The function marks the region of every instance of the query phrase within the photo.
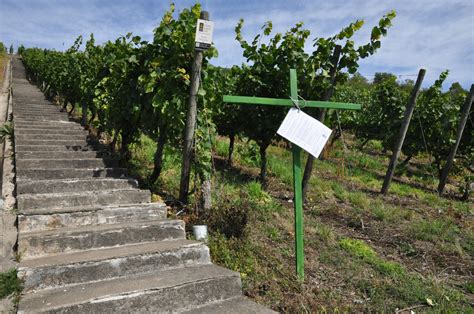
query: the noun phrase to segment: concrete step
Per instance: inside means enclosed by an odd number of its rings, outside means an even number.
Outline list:
[[[49,158],[54,159],[81,159],[100,158],[110,156],[110,154],[106,152],[92,151],[55,151],[44,149],[47,151],[24,151],[16,152],[16,156],[17,160],[22,159],[33,159],[31,158],[45,159]]]
[[[48,116],[44,115],[30,116],[18,116],[14,115],[14,121],[17,122],[27,122],[25,123],[31,122],[56,121],[69,121],[69,117],[67,115],[63,116]]]
[[[39,133],[33,134],[21,134],[23,133],[17,134],[15,131],[15,140],[56,140],[70,140],[74,141],[79,140],[83,140],[87,138],[87,134],[43,134]]]
[[[67,168],[82,169],[109,167],[110,168],[117,167],[119,163],[117,159],[110,159],[92,158],[90,159],[22,159],[16,160],[16,167],[20,169],[26,170],[33,169],[46,169],[50,170]]]
[[[104,225],[84,226],[76,228],[71,228],[67,227],[50,231],[46,231],[19,233],[18,240],[18,247],[25,250],[20,252],[25,260],[31,258],[69,252],[76,252],[86,250],[120,246],[128,244],[159,241],[181,239],[185,238],[184,222],[180,220],[148,220],[150,221],[129,222],[121,224]]]
[[[23,117],[30,118],[34,118],[38,116],[45,116],[53,118],[60,117],[64,116],[67,117],[67,114],[56,111],[50,110],[36,110],[27,112],[19,111],[13,111],[13,116],[18,119]]]
[[[85,145],[20,145],[16,143],[15,146],[15,153],[24,152],[30,152],[28,153],[35,152],[70,152],[93,151],[97,151],[99,146]]]
[[[15,145],[27,145],[46,146],[51,145],[60,146],[64,146],[68,147],[73,146],[83,146],[92,145],[97,143],[96,141],[83,139],[81,140],[55,140],[51,139],[47,140],[27,140],[19,138],[19,139],[15,138]]]
[[[92,250],[61,254],[21,261],[18,276],[24,280],[24,292],[41,289],[47,289],[67,286],[72,284],[76,284],[129,276],[194,266],[210,264],[209,249],[201,242],[185,240],[171,240],[173,241],[150,242],[97,250]]]
[[[123,168],[105,168],[83,169],[76,169],[64,168],[62,169],[32,169],[28,170],[16,169],[17,173],[17,177],[22,180],[39,180],[62,179],[71,179],[75,178],[79,179],[98,178],[127,178],[127,169]]]
[[[151,220],[166,219],[167,215],[167,206],[162,202],[156,202],[154,203],[133,204],[125,205],[97,206],[81,207],[55,208],[50,208],[23,210],[18,217],[18,228],[19,232],[31,232],[51,230],[67,227],[73,228],[83,226],[107,224],[115,224],[136,221],[144,221]]]
[[[13,110],[13,114],[14,116],[21,115],[25,116],[32,115],[67,115],[67,113],[66,112],[62,112],[57,108],[52,108],[47,107],[43,108],[34,108],[24,109],[14,108]]]
[[[26,313],[62,312],[85,313],[95,313],[164,312],[169,313],[181,310],[196,308],[205,304],[229,299],[241,294],[241,283],[239,274],[214,265],[204,265],[135,276],[127,278],[120,278],[103,281],[82,284],[65,288],[50,289],[24,295],[19,306],[19,312]]]
[[[29,97],[23,97],[19,96],[20,89],[17,86],[14,91],[13,96],[14,105],[21,104],[49,104],[52,102],[47,100],[42,92],[37,89],[35,90],[30,89],[26,86],[20,90],[23,92],[27,91]]]
[[[89,179],[76,179],[42,180],[37,181],[25,180],[17,180],[17,195],[26,194],[62,193],[88,191],[107,190],[127,189],[138,188],[138,182],[134,179],[118,179],[96,178]]]
[[[62,136],[67,135],[80,135],[84,137],[88,136],[89,134],[88,130],[64,128],[62,129],[45,129],[37,128],[39,129],[31,128],[20,128],[15,125],[15,134],[16,136],[21,135],[37,135],[35,134],[44,135],[58,135]]]
[[[35,100],[31,101],[30,99],[31,103],[14,104],[13,106],[13,110],[35,110],[50,109],[54,109],[59,112],[61,112],[61,107],[52,103],[52,102],[45,100],[47,101],[39,101]]]
[[[233,298],[221,301],[219,301],[200,307],[195,308],[190,310],[181,311],[178,313],[195,314],[276,314],[277,312],[273,311],[262,306],[256,303],[245,297],[241,296],[238,296]]]
[[[47,99],[39,92],[40,93],[40,97],[36,97],[30,98],[15,96],[13,97],[14,103],[13,109],[20,108],[25,108],[36,107],[40,108],[45,107],[50,107],[61,108],[60,106],[56,104],[52,101]]]
[[[54,130],[59,129],[63,130],[65,129],[70,130],[74,129],[83,130],[83,127],[79,124],[75,122],[71,121],[67,121],[45,122],[27,122],[29,123],[15,121],[14,123],[14,127],[16,128],[27,129],[41,129]]]
[[[22,194],[17,196],[17,205],[19,211],[47,208],[60,208],[71,207],[94,206],[98,206],[128,204],[137,204],[150,202],[151,194],[149,190],[129,189],[121,189],[119,190],[91,191],[68,193],[27,194]]]

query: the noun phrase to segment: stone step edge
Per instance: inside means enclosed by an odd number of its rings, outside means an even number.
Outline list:
[[[113,248],[86,250],[74,255],[72,253],[52,256],[43,259],[27,260],[18,267],[18,277],[24,279],[25,292],[47,290],[61,287],[65,288],[85,283],[90,283],[117,278],[124,278],[144,274],[156,273],[174,269],[181,269],[189,267],[211,264],[209,249],[204,243],[186,240],[172,240],[168,241],[147,242],[139,244],[118,246]]]
[[[51,152],[52,147],[62,147],[62,148],[66,147],[66,149],[64,150],[59,150],[62,152],[76,152],[87,151],[102,152],[106,152],[108,151],[104,148],[100,147],[100,145],[88,145],[90,144],[84,145],[27,145],[22,144],[18,145],[15,145],[15,153],[18,152]],[[44,150],[27,150],[25,149],[30,149],[31,147],[40,148],[44,148]],[[103,150],[91,150],[92,148],[101,149]],[[67,149],[67,147],[71,148],[72,149]]]
[[[135,188],[139,188],[138,180],[131,178],[110,178],[104,177],[106,178],[74,179],[76,178],[58,179],[36,180],[21,180],[17,181],[17,195],[28,194],[38,194],[42,188],[37,186],[53,185],[56,189],[58,186],[58,184],[63,185],[67,185],[67,188],[73,191],[80,192],[75,190],[76,186],[84,184],[88,188],[95,185],[99,184],[102,190],[114,190],[108,186],[113,185],[120,185],[126,187]],[[25,192],[24,189],[33,189],[39,192]],[[47,190],[43,189],[48,193],[50,186]]]
[[[32,193],[34,194],[28,193],[22,194],[17,196],[17,200],[19,198],[36,198],[59,197],[68,196],[66,197],[73,196],[81,196],[94,195],[107,194],[115,192],[131,191],[135,191],[143,193],[152,193],[148,190],[135,188],[127,188],[123,189],[114,189],[103,191],[93,191],[71,192],[49,193],[37,193],[39,194]]]
[[[126,181],[132,183],[138,183],[137,179],[131,178],[109,178],[105,177],[107,178],[92,178],[88,179],[80,178],[52,179],[38,180],[27,180],[23,179],[17,180],[17,185],[20,184],[29,184],[42,183],[40,184],[57,183],[59,182],[64,183],[76,183],[80,182],[101,181],[121,181],[125,182]]]
[[[117,208],[117,209],[141,207],[151,209],[159,209],[166,208],[167,204],[160,202],[153,202],[151,203],[135,203],[115,205],[105,206],[93,206],[71,207],[52,208],[36,209],[24,209],[19,211],[19,215],[29,216],[40,215],[48,215],[73,213],[86,212],[93,212],[103,210],[111,210]]]
[[[62,234],[66,235],[71,233],[84,232],[105,231],[109,230],[122,229],[128,227],[138,227],[143,226],[158,225],[166,223],[169,224],[177,224],[185,226],[183,220],[174,219],[157,219],[159,220],[154,220],[133,222],[129,222],[117,224],[99,225],[91,225],[77,227],[73,228],[67,227],[60,228],[52,230],[37,231],[27,232],[19,232],[18,237],[19,243],[21,239],[26,238],[40,236],[44,236],[57,235],[57,237],[61,237]]]
[[[33,173],[40,171],[44,175],[50,172],[54,174],[63,173],[61,172],[66,172],[70,173],[72,171],[76,173],[81,172],[88,174],[93,173],[104,172],[105,174],[112,173],[116,173],[120,174],[120,178],[131,178],[127,174],[129,169],[118,167],[99,167],[97,168],[83,168],[79,169],[71,168],[44,169],[31,169],[23,170],[17,169],[16,176],[17,180],[47,180],[50,178],[43,178],[39,179],[34,176],[29,176]],[[81,178],[81,176],[76,176],[70,175],[72,176],[64,176],[64,178]],[[106,177],[117,178],[113,176],[108,176]],[[87,178],[94,178],[95,176],[89,177]],[[99,177],[100,177],[100,174],[96,176]]]
[[[18,266],[18,270],[23,272],[28,268],[32,268],[53,266],[73,265],[90,262],[97,262],[112,259],[131,256],[139,256],[153,253],[164,252],[183,248],[200,247],[206,245],[202,242],[184,239],[174,239],[174,240],[134,243],[114,247],[96,248],[82,251],[70,252],[55,254],[51,254],[47,256],[28,258],[23,259]]]
[[[148,292],[169,289],[175,287],[183,287],[189,284],[203,283],[215,280],[224,279],[231,279],[235,280],[234,285],[238,285],[240,291],[240,274],[212,264],[210,265],[196,266],[183,269],[175,269],[149,274],[144,274],[133,276],[126,278],[118,278],[90,283],[80,284],[67,289],[61,288],[39,291],[35,293],[25,294],[19,304],[19,312],[28,311],[56,311],[62,308],[87,303],[98,303],[118,300],[130,297],[135,297],[144,294]],[[231,289],[232,296],[227,297],[231,298],[236,296],[235,286],[226,288]],[[47,299],[48,304],[43,303]],[[185,304],[183,304],[183,311],[185,308]]]

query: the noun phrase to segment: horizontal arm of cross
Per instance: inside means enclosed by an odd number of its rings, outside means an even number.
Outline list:
[[[280,106],[293,106],[294,104],[291,99],[268,98],[260,97],[236,96],[227,95],[222,98],[224,102],[239,104],[269,105]],[[338,102],[310,101],[298,100],[298,105],[303,108],[304,107],[329,108],[327,109],[342,109],[357,110],[361,109],[361,104],[344,103]]]

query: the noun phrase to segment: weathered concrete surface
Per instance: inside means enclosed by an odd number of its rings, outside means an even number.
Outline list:
[[[25,290],[33,290],[51,288],[73,284],[131,276],[139,274],[210,264],[209,250],[203,243],[183,240],[175,241],[150,242],[100,250],[92,250],[84,252],[64,254],[31,260],[27,260],[21,263],[19,269],[19,276],[24,279]]]
[[[71,179],[76,178],[76,179],[99,178],[127,178],[127,173],[126,169],[122,168],[106,168],[84,169],[69,169],[39,169],[27,170],[17,169],[17,177],[21,180],[38,180],[61,179]]]
[[[36,140],[34,139],[41,140],[83,140],[85,135],[81,134],[77,135],[71,134],[24,134],[20,133],[15,135],[17,139],[22,140]]]
[[[98,144],[93,141],[90,141],[86,139],[78,140],[37,140],[19,139],[15,141],[16,146],[17,145],[31,145],[38,146],[59,145],[68,147],[71,146],[90,146],[96,144]]]
[[[108,154],[103,152],[97,151],[35,151],[37,152],[31,151],[21,151],[15,153],[16,158],[21,159],[30,159],[34,157],[41,159],[51,158],[52,159],[71,159],[76,158],[83,159],[96,158],[100,158],[104,156],[108,156]]]
[[[0,272],[4,272],[12,268],[16,268],[17,265],[15,261],[15,254],[14,250],[13,250],[17,240],[17,232],[16,223],[17,215],[11,211],[6,211],[2,210],[0,218],[0,230],[1,238],[0,242],[1,246],[0,265]]]
[[[83,130],[81,126],[76,123],[72,122],[59,121],[47,122],[32,122],[24,123],[17,121],[15,123],[15,127],[23,129],[36,129],[57,130],[67,129],[74,130]]]
[[[54,129],[26,128],[21,128],[15,127],[15,133],[17,136],[20,135],[24,135],[41,134],[46,135],[44,134],[63,135],[79,135],[83,136],[83,137],[88,135],[88,132],[84,130],[78,129],[63,128],[61,129]]]
[[[123,189],[119,190],[84,191],[83,192],[65,193],[27,194],[22,194],[17,197],[17,205],[20,213],[24,210],[47,208],[82,207],[80,206],[102,206],[116,204],[137,204],[150,202],[151,195],[150,191],[135,189]]]
[[[86,169],[108,167],[118,167],[118,160],[109,158],[101,158],[79,159],[39,159],[21,159],[16,161],[17,167],[25,170],[32,169],[62,169],[66,168],[81,169]]]
[[[169,312],[194,308],[202,304],[230,298],[241,293],[239,274],[214,265],[207,265],[181,269],[177,269],[127,278],[120,278],[57,289],[45,290],[25,296],[20,304],[19,313],[39,312],[40,308],[41,312],[96,313],[111,313],[137,311],[152,313],[157,312]]]
[[[138,188],[138,182],[134,179],[117,179],[95,178],[93,179],[73,179],[51,180],[29,181],[21,181],[17,183],[17,193],[20,194],[54,193],[75,192],[105,190],[129,189],[134,188]]]
[[[88,151],[97,151],[97,147],[90,146],[86,145],[54,145],[54,143],[50,145],[23,145],[15,144],[15,151],[16,153],[20,152],[24,153],[37,152],[65,152]]]
[[[82,250],[111,247],[133,243],[179,239],[185,238],[184,223],[179,220],[158,220],[156,221],[136,222],[120,224],[88,226],[77,228],[64,228],[51,231],[43,231],[19,234],[18,244],[22,253],[25,258],[44,256],[50,254],[57,254],[63,252],[72,252]]]
[[[94,225],[117,224],[132,221],[144,221],[166,219],[167,213],[167,207],[162,203],[146,203],[142,204],[135,204],[128,206],[113,206],[72,207],[65,209],[53,209],[47,208],[40,211],[36,210],[23,211],[18,217],[18,228],[20,232],[28,232],[50,230],[67,227],[71,228],[76,227]]]

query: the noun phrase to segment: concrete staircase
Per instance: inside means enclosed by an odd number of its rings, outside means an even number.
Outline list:
[[[167,219],[165,203],[150,203],[150,191],[139,189],[136,180],[127,177],[125,169],[119,168],[117,162],[76,123],[69,121],[68,116],[46,100],[40,90],[26,80],[24,68],[19,59],[15,59],[13,75],[13,115],[15,138],[16,178],[18,215],[18,251],[21,256],[18,275],[24,280],[25,289],[18,308],[18,312],[93,312],[97,313],[120,312],[182,312],[205,313],[266,313],[270,311],[242,297],[240,274],[210,263],[209,248],[200,242],[186,240],[183,221]]]

